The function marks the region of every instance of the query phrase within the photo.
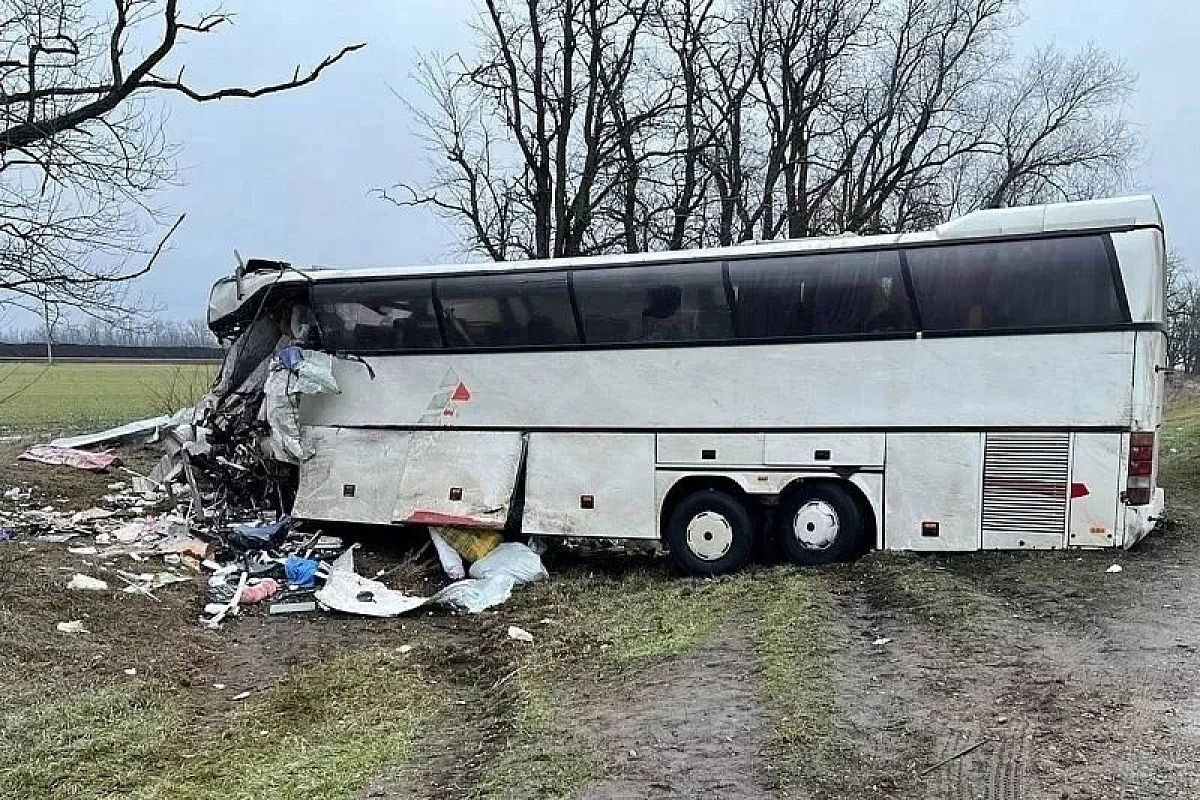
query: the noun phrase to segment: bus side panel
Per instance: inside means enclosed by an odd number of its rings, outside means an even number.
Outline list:
[[[411,440],[411,432],[321,427],[306,427],[301,430],[305,446],[310,448],[314,455],[300,466],[300,480],[293,512],[299,518],[384,525],[392,523],[392,515]]]
[[[885,498],[884,525],[886,548],[894,550],[971,551],[981,547],[981,485],[983,446],[981,433],[890,434],[886,436]],[[936,524],[936,536],[930,534],[927,524]]]
[[[892,427],[951,426],[964,428],[1113,426],[1128,424],[1134,335],[1129,331],[1080,334],[909,339],[879,341],[680,347],[370,357],[374,380],[360,363],[335,358],[334,371],[343,393],[305,396],[301,406],[302,420],[308,424],[359,426],[419,426],[650,430],[658,431],[834,428],[876,430]]]
[[[1133,322],[1146,322],[1163,323],[1165,306],[1164,291],[1164,276],[1165,248],[1161,232],[1152,228],[1112,234],[1113,247],[1117,257]]]
[[[1069,545],[1075,547],[1111,547],[1118,543],[1117,525],[1120,501],[1123,451],[1122,434],[1078,433],[1073,435],[1071,481],[1073,489],[1069,507]]]
[[[527,534],[611,538],[658,539],[659,535],[655,503],[655,434],[580,434],[534,433],[529,435],[522,531]]]
[[[1165,378],[1167,365],[1166,335],[1158,331],[1139,331],[1136,335],[1133,374],[1133,393],[1131,419],[1133,430],[1154,431],[1161,425],[1165,390]]]
[[[392,517],[398,523],[457,527],[503,529],[507,523],[524,449],[524,439],[520,433],[443,430],[414,431],[399,490],[399,495]]]

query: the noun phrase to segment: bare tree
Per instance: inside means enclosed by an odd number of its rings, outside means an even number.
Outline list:
[[[1008,40],[1020,21],[1011,0],[620,0],[483,0],[477,53],[430,61],[424,73],[429,102],[415,107],[437,169],[428,185],[399,184],[380,193],[401,205],[430,205],[459,226],[468,249],[498,259],[708,246],[751,239],[902,230],[930,226],[953,214],[987,206],[1096,195],[1120,185],[1138,145],[1119,109],[1133,82],[1123,66],[1093,47],[1071,57],[1047,48],[1020,65],[1009,55]]]
[[[0,306],[20,306],[41,314],[44,308],[73,309],[91,315],[114,315],[126,307],[125,284],[147,271],[153,259],[145,240],[160,221],[150,202],[152,192],[173,177],[172,149],[148,100],[155,95],[177,94],[198,102],[257,97],[305,86],[361,44],[348,45],[307,69],[297,67],[285,79],[265,86],[202,88],[185,78],[185,66],[177,60],[189,37],[209,35],[230,23],[231,15],[218,11],[191,17],[180,10],[178,0],[109,0],[107,14],[96,0],[0,0]]]

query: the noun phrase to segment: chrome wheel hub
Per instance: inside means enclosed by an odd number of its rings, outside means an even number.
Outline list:
[[[732,524],[721,514],[711,511],[702,511],[689,521],[686,532],[686,539],[689,550],[700,559],[710,561],[719,559],[728,553],[732,545],[734,536]]]
[[[808,549],[825,549],[832,545],[838,535],[840,528],[837,512],[830,504],[822,500],[814,500],[806,503],[798,509],[793,520],[793,531],[796,538],[802,546]]]

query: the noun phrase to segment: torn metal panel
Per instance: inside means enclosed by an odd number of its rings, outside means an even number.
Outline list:
[[[395,522],[453,527],[501,529],[506,525],[524,452],[524,436],[516,432],[490,432],[442,430],[412,432],[412,441],[399,485],[399,494],[392,517]]]
[[[50,446],[64,448],[80,448],[103,444],[113,444],[140,439],[146,442],[153,441],[160,429],[170,424],[174,417],[163,415],[132,422],[102,431],[70,437],[61,437],[51,441]]]
[[[304,444],[314,455],[301,465],[299,484],[293,513],[297,517],[322,520],[333,520],[371,524],[390,524],[404,467],[408,456],[411,433],[404,431],[314,427],[303,427],[302,434]]]

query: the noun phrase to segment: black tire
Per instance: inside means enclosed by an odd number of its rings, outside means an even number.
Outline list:
[[[799,565],[820,565],[853,560],[864,552],[868,544],[868,518],[856,495],[852,491],[833,483],[822,482],[804,485],[784,496],[779,505],[775,517],[774,533],[789,561]],[[804,524],[812,538],[806,543],[796,531],[797,517],[803,509],[810,520]]]
[[[665,535],[671,556],[678,568],[687,574],[709,576],[733,572],[745,565],[753,553],[756,538],[753,520],[744,503],[729,493],[714,489],[705,489],[686,496],[676,504],[667,523]],[[707,536],[712,545],[708,553],[698,552],[689,541],[689,528],[694,522],[703,528],[706,514],[709,522],[721,529],[718,537]],[[702,545],[705,533],[695,532],[696,545]],[[724,548],[724,535],[728,535],[728,547]],[[728,533],[722,530],[728,525]]]

